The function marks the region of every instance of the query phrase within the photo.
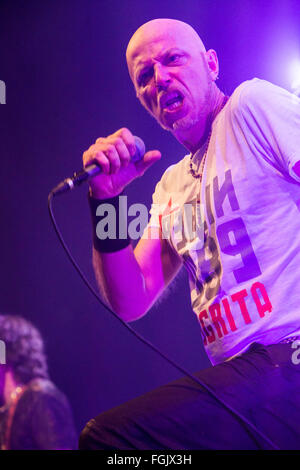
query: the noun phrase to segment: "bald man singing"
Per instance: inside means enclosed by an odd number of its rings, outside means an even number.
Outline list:
[[[123,128],[106,137],[100,137],[83,155],[84,166],[96,161],[103,171],[91,180],[89,198],[93,223],[93,259],[96,276],[103,299],[124,321],[131,322],[146,314],[183,265],[188,269],[192,308],[199,321],[201,334],[207,354],[213,366],[196,374],[201,383],[207,385],[214,393],[187,377],[159,388],[127,403],[101,414],[87,424],[81,435],[80,449],[300,449],[300,405],[298,395],[300,388],[300,252],[299,248],[300,218],[300,101],[296,96],[268,82],[256,78],[242,83],[228,98],[215,84],[220,70],[215,50],[206,50],[197,33],[188,24],[172,19],[155,19],[141,26],[130,39],[126,54],[129,73],[139,100],[149,113],[187,149],[188,154],[166,170],[155,188],[150,220],[143,235],[134,250],[129,236],[110,239],[97,236],[97,208],[102,204],[111,204],[117,212],[121,210],[118,201],[125,187],[162,157],[159,150],[149,150],[139,162],[130,161],[136,151],[136,142],[131,130]]]

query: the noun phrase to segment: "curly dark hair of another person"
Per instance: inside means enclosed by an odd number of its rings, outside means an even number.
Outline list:
[[[29,321],[20,316],[14,315],[2,314],[0,317],[0,339],[4,341],[6,350],[6,365],[12,369],[14,375],[21,383],[25,384],[35,378],[48,378],[48,369],[46,356],[44,350],[44,344],[40,333]]]

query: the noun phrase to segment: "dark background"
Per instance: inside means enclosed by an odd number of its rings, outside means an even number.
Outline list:
[[[59,244],[50,222],[47,210],[48,191],[61,180],[82,167],[81,155],[95,140],[125,126],[144,139],[147,148],[160,148],[163,159],[128,188],[129,201],[149,204],[155,184],[165,169],[187,152],[151,119],[138,103],[128,76],[125,60],[125,48],[132,34],[143,23],[156,17],[170,17],[188,22],[198,31],[207,48],[213,48],[218,52],[220,63],[219,86],[229,95],[240,82],[257,76],[289,89],[292,81],[291,63],[300,56],[300,0],[261,1],[257,0],[75,0],[4,1],[0,3],[0,79],[5,81],[7,90],[7,104],[0,107],[0,136],[1,174],[0,197],[1,230],[0,311],[21,314],[38,326],[45,339],[52,380],[68,395],[73,409],[78,432],[92,416],[180,376],[178,372],[140,343],[95,301],[74,270]],[[182,272],[168,293],[144,318],[133,324],[135,328],[191,372],[209,365],[201,344],[200,329],[190,307],[187,276]],[[91,264],[91,231],[85,186],[56,200],[54,205],[57,219],[75,257],[95,285]]]

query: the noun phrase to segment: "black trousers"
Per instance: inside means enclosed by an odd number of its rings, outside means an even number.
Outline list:
[[[232,449],[269,449],[273,447],[251,427],[229,410],[204,388],[188,377],[184,377],[101,414],[88,422],[80,435],[79,449],[137,449],[141,450],[150,449]],[[300,342],[265,346],[254,342],[245,353],[229,361],[201,371],[195,374],[200,380],[206,384],[223,400],[240,413],[280,449],[300,449],[300,363]]]

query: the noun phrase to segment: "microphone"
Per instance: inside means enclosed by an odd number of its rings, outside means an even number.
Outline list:
[[[55,196],[61,194],[70,190],[77,186],[81,185],[85,181],[101,173],[102,171],[101,167],[96,164],[90,164],[80,171],[75,173],[71,178],[67,178],[56,186],[51,192]],[[135,146],[136,144],[136,150],[135,154],[131,158],[131,162],[135,163],[143,159],[145,152],[145,145],[142,139],[134,135]]]

